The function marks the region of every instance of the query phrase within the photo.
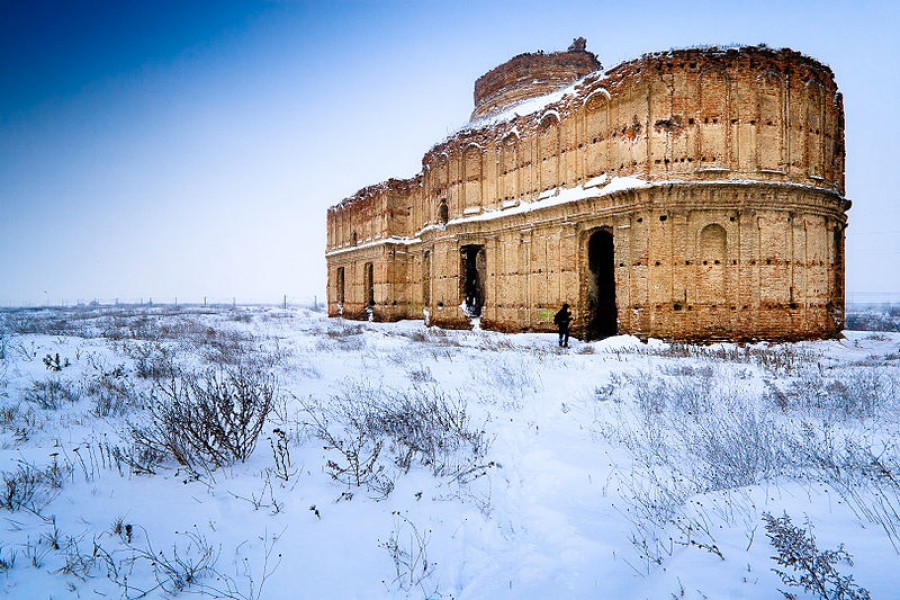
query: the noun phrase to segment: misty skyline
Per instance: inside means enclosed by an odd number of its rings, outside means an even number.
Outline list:
[[[365,186],[419,172],[424,152],[469,119],[475,78],[521,52],[564,50],[576,36],[583,36],[607,69],[644,53],[684,46],[761,43],[798,50],[831,66],[846,106],[847,197],[853,201],[847,235],[847,293],[900,292],[900,212],[894,199],[899,184],[893,143],[900,135],[892,110],[900,89],[900,10],[891,2],[695,3],[612,4],[591,2],[380,3],[250,2],[0,2],[0,303],[17,305],[100,300],[209,301],[268,302],[322,300],[325,287],[325,215],[327,208]]]

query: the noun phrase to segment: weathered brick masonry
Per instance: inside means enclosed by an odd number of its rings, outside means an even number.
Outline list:
[[[844,122],[842,100],[830,68],[791,50],[760,47],[692,49],[653,53],[601,73],[599,63],[579,39],[567,52],[519,55],[477,80],[473,121],[425,154],[422,173],[410,180],[391,180],[364,189],[327,211],[328,314],[364,318],[368,306],[377,320],[421,318],[426,308],[434,325],[468,328],[471,314],[480,314],[482,327],[506,331],[553,330],[552,315],[564,301],[571,303],[577,335],[590,338],[617,332],[674,339],[800,339],[833,336],[842,329],[844,312],[844,235],[850,203],[844,196]]]

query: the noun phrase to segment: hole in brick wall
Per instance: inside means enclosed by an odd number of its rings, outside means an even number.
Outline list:
[[[735,259],[736,260],[732,260],[732,264],[735,265],[737,265],[737,260]]]
[[[677,303],[673,305],[673,309],[676,311],[680,311],[682,309],[682,305]]]
[[[695,119],[693,118],[689,118],[688,123],[690,125],[694,125],[695,123]]]
[[[715,260],[714,263],[715,265],[719,265],[720,263],[720,261],[719,260]]]
[[[737,219],[733,216],[731,216],[729,220],[732,222],[733,222]]]
[[[691,265],[691,261],[690,260],[686,260],[685,263],[685,265]]]
[[[670,159],[666,158],[665,160],[664,158],[664,163],[667,164],[669,164],[671,162]]]
[[[769,265],[773,264],[772,263],[772,259],[768,258],[766,260],[766,264]]]
[[[655,263],[655,267],[656,265],[657,267],[661,265],[661,262],[660,261],[656,261]]]
[[[731,119],[731,124],[733,124],[733,125],[738,123],[738,119]]]
[[[621,262],[619,263],[619,267],[625,267],[625,263]]]
[[[754,119],[755,120],[750,120],[749,124],[750,123],[752,125],[756,125],[756,120]]]
[[[659,219],[661,222],[665,222],[667,219],[667,215],[660,215]]]
[[[637,219],[637,223],[642,223],[643,221],[642,217],[638,217]]]
[[[709,262],[705,260],[703,261],[702,262],[703,265],[707,265],[708,263]]]

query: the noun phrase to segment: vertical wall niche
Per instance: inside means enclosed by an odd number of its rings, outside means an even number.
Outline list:
[[[431,251],[425,251],[423,254],[422,277],[422,295],[424,307],[429,307],[431,303],[431,284],[432,262],[432,255]]]
[[[344,304],[345,302],[345,267],[338,267],[336,271],[336,296],[339,303]]]
[[[364,285],[366,305],[371,306],[375,305],[374,280],[374,268],[372,262],[366,262],[364,266]]]
[[[475,144],[470,144],[466,149],[464,153],[464,167],[465,189],[464,191],[466,208],[476,208],[481,206],[482,200],[481,195],[482,167],[482,151],[480,147]]]
[[[539,125],[538,146],[538,154],[540,162],[540,190],[544,191],[557,186],[559,170],[560,126],[558,117],[552,113],[545,116]]]
[[[757,123],[757,160],[759,170],[776,171],[783,169],[783,134],[784,80],[779,74],[768,72],[760,75],[757,79],[758,109],[759,115]]]
[[[486,271],[486,263],[484,245],[467,245],[460,248],[461,257],[460,284],[461,300],[468,315],[475,317],[480,316],[484,305],[484,286]]]
[[[500,186],[500,194],[503,199],[514,199],[518,194],[516,181],[518,138],[515,133],[510,133],[502,140],[500,148],[500,163],[501,167],[500,172],[501,181]]]
[[[615,290],[615,258],[612,232],[605,230],[598,230],[590,235],[587,246],[589,277],[587,289],[588,294],[585,319],[586,329],[586,339],[591,340],[616,335],[618,330]]]
[[[699,236],[700,255],[699,274],[699,296],[698,300],[700,304],[722,304],[726,302],[726,282],[725,271],[727,260],[727,233],[721,225],[711,224],[703,228]]]
[[[585,176],[591,178],[607,172],[609,167],[609,163],[606,138],[609,130],[609,106],[608,93],[603,89],[594,91],[585,101],[586,139],[587,146]]]

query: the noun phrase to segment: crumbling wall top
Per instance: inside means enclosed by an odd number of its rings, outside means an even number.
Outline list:
[[[586,50],[586,40],[581,37],[575,39],[566,52],[555,52],[547,54],[543,52],[521,54],[516,56],[481,76],[476,82],[474,92],[475,108],[472,114],[472,119],[478,119],[500,111],[511,104],[546,94],[564,88],[587,74],[602,69],[602,65],[594,54]]]

